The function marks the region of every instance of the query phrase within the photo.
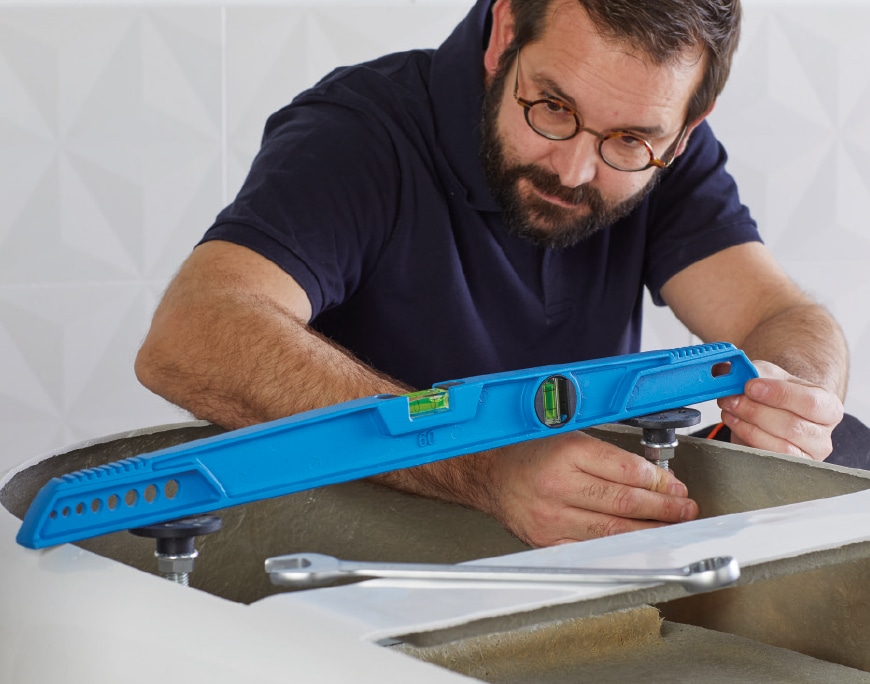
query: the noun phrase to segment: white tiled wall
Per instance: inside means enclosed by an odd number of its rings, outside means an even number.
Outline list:
[[[139,387],[132,372],[133,358],[167,280],[219,210],[233,196],[256,149],[265,117],[333,67],[408,47],[436,47],[468,9],[471,0],[291,1],[84,4],[73,2],[0,2],[0,471],[44,451],[117,431],[185,419],[186,415]],[[870,233],[866,226],[870,178],[870,6],[863,2],[746,0],[745,36],[731,84],[711,119],[731,152],[731,165],[771,247],[798,282],[833,310],[845,327],[853,352],[852,388],[846,407],[863,418],[870,416],[870,361],[864,350],[870,330]],[[645,347],[676,347],[692,341],[666,310],[649,310]]]

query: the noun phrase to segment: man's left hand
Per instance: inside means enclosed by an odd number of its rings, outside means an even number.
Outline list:
[[[757,360],[754,364],[761,376],[746,383],[744,394],[719,399],[718,404],[722,411],[722,421],[732,430],[732,443],[822,461],[830,455],[833,449],[831,437],[832,431],[841,422],[844,412],[843,405],[837,394],[794,376],[772,363]]]

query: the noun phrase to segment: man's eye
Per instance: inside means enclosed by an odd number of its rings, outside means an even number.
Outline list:
[[[546,99],[544,105],[548,113],[556,115],[563,114],[571,115],[571,110],[557,101],[549,99]]]
[[[628,148],[639,147],[645,147],[644,141],[640,138],[632,135],[624,134],[617,137],[617,138],[621,144]]]

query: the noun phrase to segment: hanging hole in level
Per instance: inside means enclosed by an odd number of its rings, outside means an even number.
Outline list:
[[[148,503],[152,503],[157,497],[157,488],[155,484],[150,484],[144,489],[143,496],[144,500]]]
[[[731,372],[731,362],[721,362],[713,365],[711,371],[712,377],[720,377],[729,375]]]

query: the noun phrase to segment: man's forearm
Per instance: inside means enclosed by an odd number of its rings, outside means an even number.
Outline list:
[[[230,289],[224,290],[216,282],[207,287],[186,281],[183,273],[170,287],[159,308],[136,362],[137,375],[146,387],[201,418],[230,429],[255,424],[365,396],[388,393],[401,394],[410,389],[359,362],[345,350],[317,334],[291,312],[270,299]],[[492,456],[479,454],[388,473],[372,478],[383,485],[431,498],[437,498],[485,510],[492,508],[487,495],[486,466]]]
[[[155,317],[150,331],[136,361],[136,372],[141,382],[151,390],[201,418],[231,429],[262,422],[360,397],[381,393],[402,393],[407,389],[364,365],[312,331],[289,311],[265,297],[237,292],[209,292],[181,287],[176,283],[169,290]]]
[[[729,341],[743,349],[751,359],[770,362],[804,381],[824,388],[842,398],[845,394],[848,372],[848,353],[842,331],[827,311],[803,293],[781,268],[767,248],[759,242],[750,242],[725,249],[686,267],[666,282],[661,291],[662,296],[680,320],[703,341]]]
[[[807,303],[789,308],[766,320],[754,329],[740,345],[750,358],[768,360],[799,378],[826,388],[838,395],[842,401],[845,397],[848,379],[849,363],[848,349],[841,329],[827,311],[817,304]]]

